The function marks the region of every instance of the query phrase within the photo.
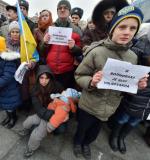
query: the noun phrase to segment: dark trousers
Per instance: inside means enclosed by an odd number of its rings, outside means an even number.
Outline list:
[[[75,84],[74,74],[74,70],[72,71],[66,72],[62,74],[55,74],[55,79],[63,85],[65,89],[70,88],[74,88]]]
[[[101,128],[102,122],[98,119],[92,115],[83,110],[79,108],[78,107],[77,115],[77,119],[78,123],[77,130],[74,136],[74,144],[84,145],[88,145],[94,141],[97,137]]]

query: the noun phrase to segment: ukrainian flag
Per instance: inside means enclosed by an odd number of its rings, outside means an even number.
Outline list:
[[[33,61],[38,62],[39,60],[39,55],[36,49],[36,47],[37,45],[35,40],[27,23],[24,16],[23,15],[20,9],[19,3],[17,1],[17,7],[18,21],[20,28],[20,52],[21,62],[26,62]]]

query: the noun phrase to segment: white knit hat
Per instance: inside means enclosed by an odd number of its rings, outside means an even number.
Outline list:
[[[14,29],[19,29],[19,25],[17,21],[14,21],[10,23],[9,28],[9,33],[12,29],[16,28]]]

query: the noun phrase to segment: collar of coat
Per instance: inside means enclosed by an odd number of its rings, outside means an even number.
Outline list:
[[[132,44],[132,42],[127,43],[129,44],[121,45],[114,42],[109,38],[107,38],[107,39],[102,42],[104,42],[104,46],[105,46],[111,50],[116,50],[116,51],[129,50],[127,49],[131,48]]]
[[[17,52],[10,51],[8,52],[3,52],[0,54],[0,58],[7,61],[12,61],[20,58],[20,54]]]

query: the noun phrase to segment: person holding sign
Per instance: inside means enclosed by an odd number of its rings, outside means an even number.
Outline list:
[[[49,45],[49,49],[46,61],[47,65],[50,67],[54,74],[56,78],[64,87],[65,88],[74,88],[74,82],[75,84],[74,75],[74,61],[76,56],[78,56],[82,55],[81,45],[80,40],[81,34],[82,34],[79,28],[73,25],[70,21],[69,17],[71,9],[71,5],[69,1],[65,0],[60,0],[57,5],[57,10],[58,18],[55,23],[54,21],[54,26],[58,28],[62,27],[67,29],[72,28],[71,39],[68,40],[68,44],[66,45],[62,44],[61,46],[59,42],[59,45],[55,40],[55,44],[51,44]],[[44,37],[44,41],[46,45],[54,36],[52,38],[52,34],[47,34]],[[61,36],[63,36],[58,39],[59,40],[65,36],[61,35]],[[60,34],[55,34],[55,36],[56,36]]]
[[[115,151],[119,150],[122,153],[126,153],[127,148],[126,150],[125,137],[143,120],[150,120],[150,77],[148,80],[147,86],[146,88],[142,90],[138,90],[137,94],[133,94],[125,93],[123,94],[124,96],[116,112],[112,117],[111,120],[113,120],[114,124],[112,127],[113,128],[110,139],[110,144],[111,148]],[[136,38],[138,38],[136,42],[132,47],[131,49],[135,52],[138,57],[138,64],[145,66],[150,66],[150,52],[149,54],[150,46],[150,23],[145,29],[145,24],[142,24]],[[147,137],[147,133],[145,137]]]
[[[128,6],[121,9],[116,15],[113,19],[110,25],[109,37],[106,40],[100,41],[87,49],[84,54],[84,58],[77,69],[75,73],[75,78],[78,84],[83,88],[81,96],[79,102],[79,107],[77,117],[78,123],[77,130],[74,136],[74,152],[75,156],[79,157],[83,154],[84,158],[91,159],[91,153],[89,145],[96,139],[99,133],[103,121],[107,121],[110,116],[115,112],[120,102],[121,98],[119,91],[111,90],[99,89],[96,87],[98,82],[102,79],[103,75],[103,68],[108,58],[111,58],[129,62],[133,64],[137,64],[137,57],[135,53],[129,49],[130,47],[130,43],[138,31],[141,23],[143,19],[143,15],[141,11],[137,8],[132,6]],[[147,76],[143,77],[138,83],[139,88],[145,88],[147,85]]]

